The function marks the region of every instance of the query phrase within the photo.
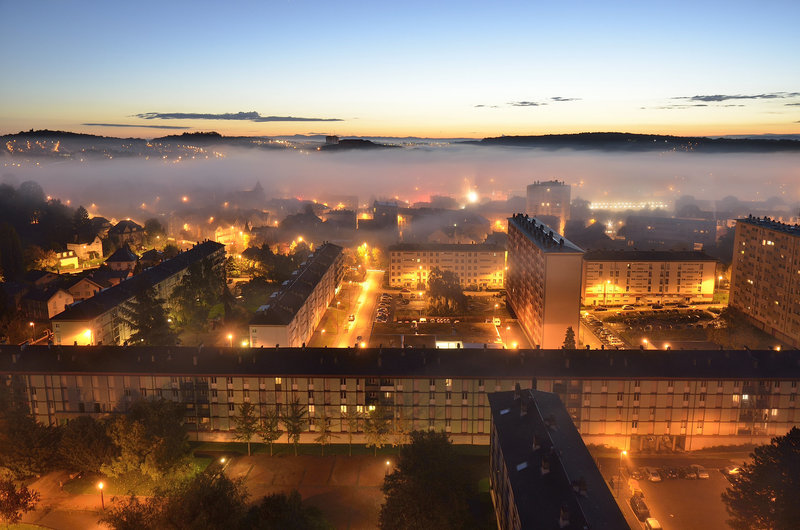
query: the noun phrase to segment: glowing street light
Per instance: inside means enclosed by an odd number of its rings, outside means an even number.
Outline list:
[[[101,503],[101,507],[103,511],[104,509],[104,498],[103,493],[104,483],[100,481],[97,485],[98,488],[100,493]]]
[[[229,347],[232,347],[232,344],[233,334],[228,334],[227,337],[229,341]]]
[[[35,338],[35,323],[32,321],[28,323],[31,329],[31,340],[32,342]]]
[[[390,460],[386,460],[385,465],[386,465],[385,470],[385,475],[388,476],[390,467],[391,467],[391,462]]]

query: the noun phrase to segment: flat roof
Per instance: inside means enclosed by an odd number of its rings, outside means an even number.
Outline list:
[[[645,261],[656,261],[660,262],[679,261],[718,261],[717,259],[701,251],[665,251],[651,250],[647,251],[633,250],[591,250],[584,253],[584,261],[618,261],[622,262]]]
[[[629,527],[606,483],[563,404],[556,394],[533,390],[517,390],[488,394],[495,434],[502,454],[522,528],[557,528],[564,508],[568,514],[568,523],[560,528],[575,529],[623,529]],[[542,472],[543,461],[548,468],[546,473]]]
[[[205,241],[178,255],[115,285],[99,292],[92,297],[74,304],[51,319],[55,321],[83,321],[93,319],[134,297],[142,289],[151,287],[182,270],[224,248],[222,244],[212,241]]]
[[[21,373],[68,373],[226,375],[259,376],[328,376],[436,378],[574,379],[721,380],[800,380],[800,351],[692,350],[548,350],[393,348],[264,348],[109,346],[32,346],[0,345],[0,372]]]
[[[534,217],[530,217],[526,214],[514,214],[512,217],[508,218],[509,224],[517,227],[521,233],[525,234],[534,244],[544,252],[553,253],[582,253],[585,251],[568,240],[539,219]]]
[[[800,224],[788,224],[779,222],[765,216],[762,218],[750,216],[746,218],[737,219],[737,224],[739,222],[773,230],[782,232],[796,236],[800,236]]]

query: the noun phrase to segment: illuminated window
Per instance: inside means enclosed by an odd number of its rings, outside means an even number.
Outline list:
[[[280,377],[276,377],[275,380],[275,384],[277,385],[281,385],[282,383],[282,378]]]
[[[341,405],[340,408],[340,412],[343,413],[347,413],[347,405]]]

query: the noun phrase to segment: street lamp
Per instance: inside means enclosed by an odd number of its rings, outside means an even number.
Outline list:
[[[228,334],[227,337],[229,341],[229,347],[232,347],[232,342],[233,336],[232,334]]]
[[[621,485],[622,477],[622,464],[623,458],[627,456],[628,453],[627,450],[621,450],[619,457],[618,465],[617,482],[617,495],[619,498]]]
[[[28,323],[31,329],[31,341],[33,341],[35,337],[35,323],[32,321]]]
[[[723,276],[721,275],[720,274],[717,278],[717,290],[719,290],[721,285],[721,281],[723,280]]]
[[[101,507],[103,511],[104,509],[104,498],[103,493],[104,483],[100,481],[97,485],[97,486],[100,492],[101,503]]]
[[[607,286],[610,285],[611,281],[612,280],[607,280],[604,285],[603,294],[604,294],[604,298],[603,305],[605,306],[607,302]]]
[[[385,476],[388,476],[390,467],[391,466],[391,462],[390,460],[386,460],[385,465],[386,465],[385,472]]]

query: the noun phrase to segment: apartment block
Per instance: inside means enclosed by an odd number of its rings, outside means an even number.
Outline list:
[[[300,268],[294,271],[291,278],[285,282],[282,289],[272,294],[267,304],[258,309],[249,326],[250,342],[251,347],[277,346],[298,347],[303,346],[309,341],[341,283],[344,273],[342,247],[327,242],[317,249]]]
[[[548,181],[537,181],[527,187],[527,207],[526,212],[529,216],[538,218],[556,227],[558,233],[564,233],[565,226],[570,214],[571,187],[562,181],[552,180]]]
[[[233,418],[242,402],[252,402],[261,415],[295,401],[308,408],[310,423],[301,441],[312,443],[317,420],[323,415],[331,419],[333,432],[347,433],[347,412],[365,413],[380,404],[391,416],[394,435],[409,429],[433,429],[448,432],[456,443],[489,444],[491,414],[487,393],[514,390],[515,386],[558,394],[585,443],[605,444],[623,449],[644,451],[695,450],[710,446],[764,443],[800,424],[800,407],[797,399],[800,370],[796,355],[771,351],[649,351],[523,350],[510,354],[508,350],[354,349],[268,348],[173,348],[94,346],[29,346],[23,350],[18,346],[0,345],[0,384],[10,385],[17,399],[27,403],[38,420],[46,424],[62,423],[83,413],[105,415],[123,411],[134,399],[169,399],[186,406],[185,421],[195,438],[203,440],[232,440]],[[362,425],[354,440],[364,441]]]
[[[669,303],[709,303],[713,301],[716,277],[716,259],[700,251],[633,251],[598,250],[586,252],[583,257],[582,305],[610,305]]]
[[[118,345],[124,343],[131,336],[131,330],[119,316],[119,308],[137,295],[141,290],[152,287],[156,290],[158,297],[166,301],[168,306],[172,292],[192,265],[209,260],[219,273],[224,275],[223,265],[225,257],[224,245],[211,241],[205,241],[171,259],[167,260],[109,288],[97,293],[92,297],[71,305],[51,319],[55,345],[90,345],[105,344]]]
[[[532,528],[584,528],[616,530],[629,528],[624,516],[562,402],[556,394],[517,387],[513,392],[490,393],[488,397],[491,410],[490,461],[490,491],[495,509],[498,528],[502,530],[518,530]]]
[[[584,251],[535,218],[520,214],[516,214],[508,220],[507,262],[508,266],[506,278],[507,301],[515,313],[521,326],[532,344],[548,349],[559,348],[563,343],[567,327],[579,330],[579,319],[581,295],[582,258]]]
[[[437,268],[443,271],[452,271],[457,275],[462,286],[475,289],[500,289],[504,288],[506,254],[504,249],[496,245],[486,244],[413,244],[409,243],[389,246],[390,263],[389,278],[389,287],[420,289],[425,289],[431,269]]]
[[[735,234],[729,305],[747,316],[754,325],[793,347],[800,347],[800,225],[790,225],[763,218],[750,217],[737,220]]]

